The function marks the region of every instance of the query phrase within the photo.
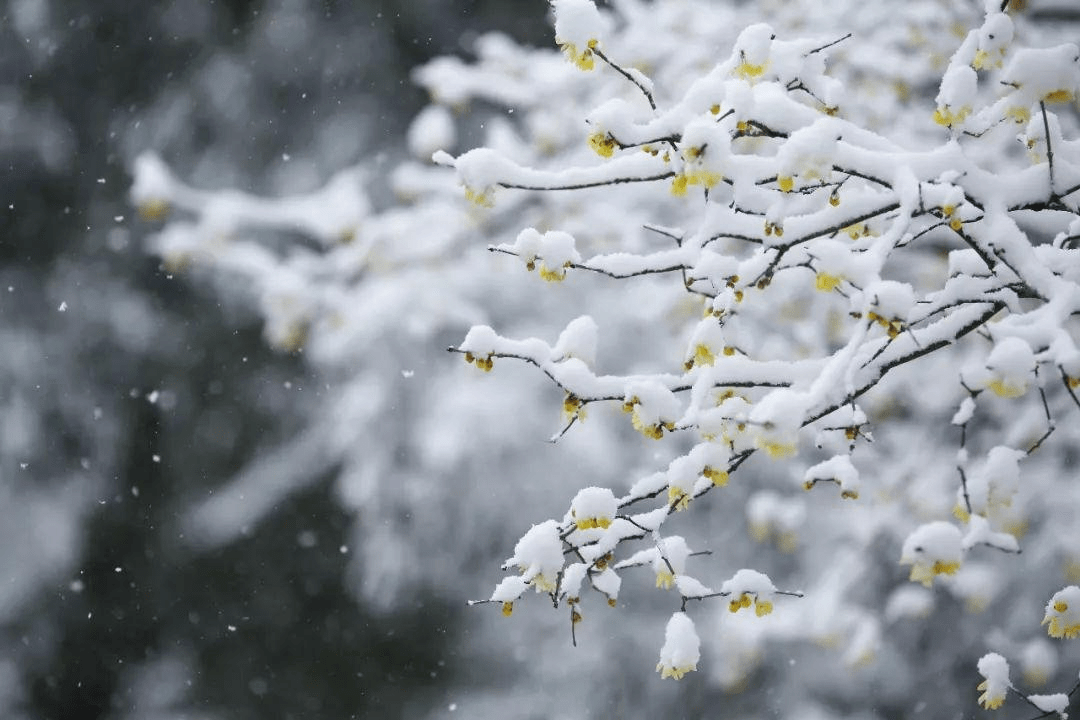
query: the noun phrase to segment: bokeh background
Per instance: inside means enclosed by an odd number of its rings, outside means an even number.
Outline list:
[[[425,99],[409,80],[409,69],[437,54],[461,52],[470,36],[496,26],[524,41],[547,42],[550,29],[541,16],[495,0],[312,1],[92,0],[11,0],[0,5],[0,186],[0,664],[0,715],[8,719],[417,717],[444,700],[463,603],[426,592],[372,615],[346,586],[344,569],[351,556],[346,519],[324,476],[271,512],[255,534],[222,548],[193,550],[177,518],[256,455],[295,433],[314,394],[297,355],[268,351],[255,313],[169,274],[138,242],[148,231],[127,200],[130,163],[139,152],[154,148],[192,182],[272,194],[307,188],[353,162],[401,153],[404,124]]]

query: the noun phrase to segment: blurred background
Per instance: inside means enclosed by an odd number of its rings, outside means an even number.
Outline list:
[[[170,275],[139,243],[149,231],[126,200],[134,155],[152,147],[192,182],[273,194],[307,188],[359,160],[401,154],[404,124],[426,98],[409,81],[409,69],[439,53],[461,53],[462,40],[496,26],[524,41],[547,42],[550,29],[541,16],[495,0],[272,0],[182,0],[63,2],[56,0],[5,0],[0,7],[0,150],[2,198],[0,213],[0,717],[61,720],[103,718],[339,718],[419,716],[444,702],[464,602],[424,591],[373,615],[346,585],[344,569],[352,558],[346,514],[329,490],[329,469],[266,516],[258,532],[220,548],[193,550],[178,518],[252,458],[296,432],[316,392],[298,355],[267,350],[256,313]]]

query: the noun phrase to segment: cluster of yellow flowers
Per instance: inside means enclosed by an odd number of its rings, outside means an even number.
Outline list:
[[[466,363],[474,364],[479,368],[489,373],[493,367],[493,359],[491,354],[484,357],[477,356],[470,352],[466,352],[464,355]]]
[[[759,598],[748,593],[743,593],[739,596],[732,599],[729,603],[729,608],[730,612],[735,613],[744,608],[750,608],[752,604],[757,616],[761,617],[772,612],[773,608],[773,604],[771,601]]]

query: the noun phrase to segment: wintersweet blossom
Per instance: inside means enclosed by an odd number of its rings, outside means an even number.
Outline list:
[[[533,585],[537,592],[553,592],[556,586],[558,575],[563,566],[563,545],[559,535],[559,524],[552,519],[532,526],[518,542],[515,547],[514,556],[507,560],[506,565],[519,568],[525,581]]]
[[[807,394],[785,388],[773,391],[760,400],[750,413],[749,419],[754,435],[755,444],[773,458],[783,458],[791,456],[797,451],[800,428],[811,400]]]
[[[684,612],[677,612],[672,615],[668,622],[665,633],[665,640],[660,653],[660,659],[656,668],[663,678],[681,679],[686,673],[696,670],[700,655],[700,641],[692,621]]]
[[[1005,398],[1016,398],[1026,393],[1033,377],[1035,366],[1035,357],[1030,345],[1020,338],[1010,337],[998,342],[989,356],[986,365],[991,374],[985,385],[996,394]]]
[[[714,364],[718,355],[723,354],[726,346],[723,327],[711,313],[698,323],[690,339],[684,359],[684,369],[689,370],[694,367],[709,366]]]
[[[963,539],[960,530],[952,524],[942,521],[936,521],[921,526],[909,535],[903,545],[900,565],[911,565],[910,581],[920,582],[928,588],[936,575],[953,575],[960,568],[963,554]]]
[[[578,530],[585,530],[593,528],[606,529],[610,526],[612,521],[618,510],[617,500],[609,488],[587,487],[579,491],[571,503],[570,514]]]
[[[613,157],[615,149],[619,146],[617,142],[608,132],[597,131],[589,135],[588,140],[588,144],[600,157],[609,158]]]
[[[652,564],[656,577],[656,588],[669,589],[674,586],[675,576],[684,572],[691,550],[682,536],[670,536],[660,541],[658,549],[653,549],[654,554]]]
[[[739,60],[732,71],[732,76],[751,82],[756,81],[763,77],[770,64],[770,50],[775,34],[769,25],[759,23],[746,28],[740,35],[735,44],[735,51]]]
[[[1064,639],[1071,639],[1080,638],[1080,587],[1071,584],[1053,595],[1046,606],[1046,612],[1042,624],[1048,626],[1048,635],[1055,638]]]
[[[501,604],[503,616],[510,616],[513,611],[513,604],[526,590],[529,584],[527,580],[520,576],[508,576],[501,581],[496,587],[491,596],[490,601]]]
[[[630,384],[624,397],[623,410],[630,413],[633,427],[645,436],[655,439],[661,439],[665,430],[672,431],[675,427],[674,423],[680,415],[679,401],[671,391],[659,382],[648,380],[644,381],[636,381]]]
[[[594,50],[598,47],[600,37],[603,33],[604,27],[603,19],[592,0],[554,0],[552,4],[555,20],[555,40],[569,60],[582,70],[591,70],[594,66]]]
[[[754,606],[756,616],[761,617],[772,612],[776,589],[772,582],[767,575],[758,571],[744,568],[736,572],[734,576],[723,583],[720,592],[730,597],[729,606],[730,612],[735,613],[742,609]]]
[[[1007,53],[1014,34],[1012,19],[1006,13],[996,13],[989,16],[979,31],[978,49],[975,54],[972,63],[972,67],[977,70],[985,70],[993,67],[1000,68]]]
[[[1005,658],[996,653],[989,653],[980,658],[978,665],[978,672],[985,678],[976,688],[983,693],[978,698],[979,704],[989,710],[997,709],[1003,704],[1011,684],[1009,678],[1009,666]]]

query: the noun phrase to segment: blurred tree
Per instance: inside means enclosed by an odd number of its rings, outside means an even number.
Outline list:
[[[246,541],[204,554],[189,547],[177,518],[253,454],[297,432],[316,397],[300,357],[266,351],[255,315],[235,303],[224,318],[216,295],[179,282],[129,241],[141,229],[125,199],[129,158],[151,144],[209,177],[254,187],[296,188],[314,176],[401,144],[394,127],[421,102],[418,92],[401,92],[412,63],[456,47],[458,33],[508,15],[497,3],[429,3],[430,15],[416,15],[413,3],[197,2],[192,1],[60,3],[47,0],[10,0],[3,4],[0,101],[3,210],[0,214],[0,345],[0,447],[4,588],[0,593],[0,714],[8,718],[357,717],[373,712],[416,715],[429,700],[416,690],[446,681],[438,664],[458,613],[424,592],[389,612],[373,614],[357,602],[343,569],[351,558],[348,513],[329,492],[326,471]],[[306,174],[283,165],[290,150],[313,162]]]

